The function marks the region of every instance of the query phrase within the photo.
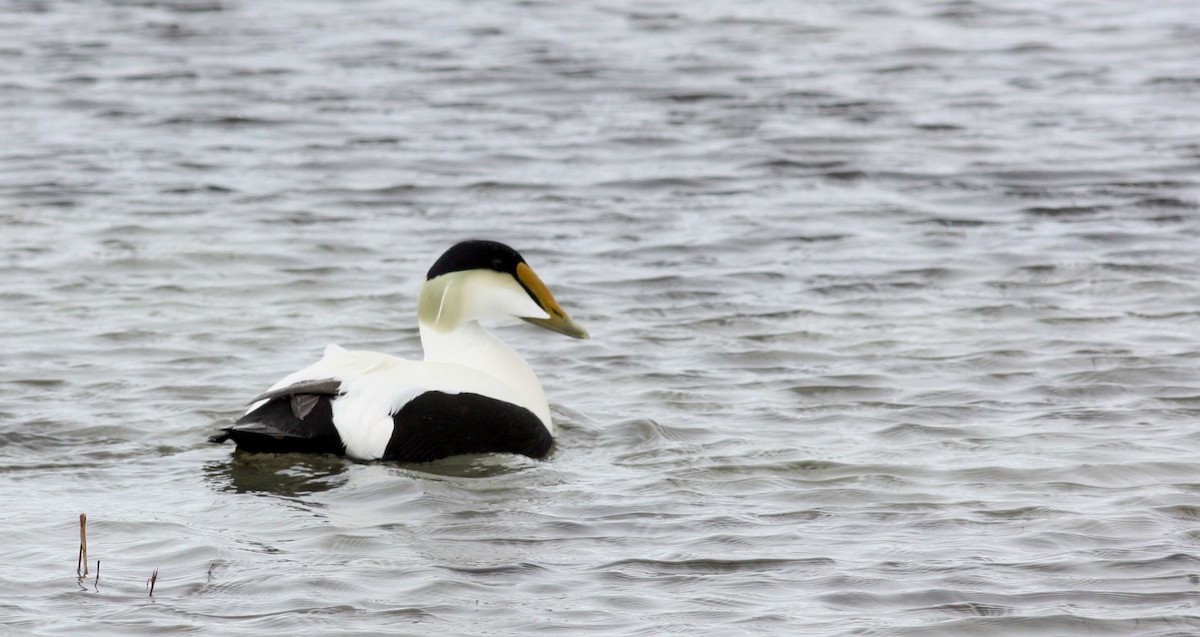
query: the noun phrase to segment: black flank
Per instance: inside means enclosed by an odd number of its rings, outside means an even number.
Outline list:
[[[541,421],[528,409],[481,395],[468,393],[454,394],[432,391],[414,398],[393,416],[395,427],[383,459],[410,462],[424,462],[461,454],[486,453],[514,453],[536,458],[545,457],[552,445],[552,437]]]

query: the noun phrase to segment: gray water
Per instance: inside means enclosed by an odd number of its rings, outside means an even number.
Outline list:
[[[683,2],[122,0],[0,2],[0,633],[54,635],[206,634],[237,635],[1195,635],[1200,629],[1200,10],[1193,1]],[[318,357],[327,342],[419,357],[414,300],[425,270],[447,245],[469,236],[503,240],[518,248],[594,339],[582,343],[523,325],[495,328],[539,371],[562,429],[550,459],[467,458],[409,467],[294,456],[243,456],[204,440],[263,388]],[[77,577],[78,513],[88,514],[89,576]]]

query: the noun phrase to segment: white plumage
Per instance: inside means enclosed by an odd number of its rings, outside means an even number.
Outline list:
[[[570,319],[518,253],[499,243],[475,241],[455,245],[432,267],[421,293],[418,318],[425,360],[412,361],[385,354],[328,346],[321,360],[280,380],[250,406],[244,417],[213,440],[235,439],[239,446],[258,451],[330,451],[363,460],[394,459],[422,460],[456,453],[511,452],[537,456],[544,454],[555,431],[545,393],[532,368],[514,351],[480,325],[480,320],[519,318],[577,338],[587,338],[587,333]]]

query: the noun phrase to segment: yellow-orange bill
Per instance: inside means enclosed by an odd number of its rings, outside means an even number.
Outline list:
[[[518,280],[527,289],[542,308],[549,314],[549,318],[544,319],[536,318],[524,318],[523,320],[571,337],[585,339],[589,338],[588,332],[572,320],[557,302],[546,286],[528,265],[522,262],[518,264],[516,269]]]

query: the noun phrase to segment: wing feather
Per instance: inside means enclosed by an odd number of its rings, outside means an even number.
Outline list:
[[[218,443],[231,439],[242,449],[260,452],[307,452],[344,453],[344,445],[333,422],[332,401],[340,396],[341,382],[334,379],[305,380],[282,388],[270,390],[254,400],[259,404],[211,440]]]

